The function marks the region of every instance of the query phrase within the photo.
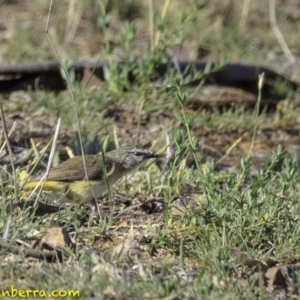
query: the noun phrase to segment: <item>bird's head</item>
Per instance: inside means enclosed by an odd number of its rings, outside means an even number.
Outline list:
[[[109,155],[109,158],[113,160],[118,164],[119,164],[122,169],[125,170],[129,171],[134,169],[140,165],[147,160],[153,158],[157,158],[161,156],[147,149],[139,147],[132,147],[134,148],[123,149],[119,149],[108,152],[106,155]]]

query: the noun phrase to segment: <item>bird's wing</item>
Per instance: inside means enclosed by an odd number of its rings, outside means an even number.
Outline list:
[[[49,173],[47,180],[62,181],[66,181],[81,180],[85,179],[85,174],[84,165],[81,157],[75,157],[68,160],[52,168]],[[98,180],[103,178],[104,173],[102,159],[101,155],[86,155],[85,158],[87,173],[89,180]],[[112,162],[108,159],[105,160],[106,166],[106,171],[108,175],[111,169],[112,170],[113,166]],[[29,181],[34,181],[41,180],[42,176],[38,176]]]

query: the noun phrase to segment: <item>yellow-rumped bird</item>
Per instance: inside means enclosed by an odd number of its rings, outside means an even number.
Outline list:
[[[39,183],[46,190],[53,190],[67,193],[67,196],[71,198],[76,198],[82,201],[90,201],[95,198],[99,197],[107,191],[107,182],[109,186],[111,186],[124,176],[133,171],[148,159],[161,157],[157,154],[156,154],[149,150],[139,147],[132,147],[134,148],[123,149],[119,149],[107,152],[103,154],[101,153],[94,155],[85,155],[85,160],[87,175],[88,178],[85,178],[85,171],[82,156],[76,156],[52,168],[44,182],[45,183],[40,183],[43,176],[38,176],[29,180],[24,186],[23,189],[34,189]]]

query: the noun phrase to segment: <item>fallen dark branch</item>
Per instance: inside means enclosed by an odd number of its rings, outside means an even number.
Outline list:
[[[258,74],[265,73],[265,83],[263,89],[263,97],[270,97],[274,99],[280,99],[286,96],[278,92],[275,85],[279,82],[285,85],[287,91],[295,91],[300,85],[292,81],[271,69],[254,65],[239,63],[228,63],[220,68],[205,75],[205,84],[213,84],[238,88],[257,95]],[[59,62],[51,61],[39,63],[13,66],[0,66],[0,93],[8,93],[18,90],[23,90],[40,88],[57,92],[66,89],[66,84],[60,72],[60,66]],[[76,80],[81,82],[85,70],[94,71],[94,75],[100,79],[105,81],[104,68],[107,64],[106,60],[98,63],[82,61],[73,63],[69,69],[74,71]],[[215,62],[199,61],[182,61],[177,63],[180,71],[185,76],[199,72],[203,72],[210,62],[212,71],[219,63]],[[154,70],[153,81],[165,76],[169,68],[175,68],[173,63],[157,63]],[[132,71],[128,73],[129,80],[133,81],[137,80]],[[189,85],[197,85],[202,79],[192,81]],[[120,69],[124,66],[125,62],[119,62]]]
[[[61,261],[62,259],[62,251],[53,250],[51,251],[45,251],[26,248],[24,246],[20,246],[14,245],[4,241],[0,241],[0,250],[3,251],[15,254],[22,255],[25,257],[30,257],[38,259],[45,259],[48,261],[53,261],[57,259]]]
[[[7,205],[6,209],[6,213],[12,213],[18,208],[22,210],[29,208],[29,210],[30,214],[34,214],[35,217],[47,215],[49,214],[58,212],[62,207],[55,206],[46,204],[38,201],[36,206],[34,206],[35,202],[34,200],[30,201],[22,201],[10,204]]]

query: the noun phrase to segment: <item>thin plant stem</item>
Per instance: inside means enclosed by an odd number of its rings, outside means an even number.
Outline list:
[[[260,108],[260,106],[262,95],[262,89],[264,82],[264,78],[265,74],[263,73],[259,75],[258,88],[258,95],[256,107],[256,114],[255,119],[256,119],[254,127],[253,134],[251,142],[250,150],[248,156],[249,158],[252,154],[252,153],[254,146],[255,141],[257,133],[258,124],[258,120]]]
[[[0,104],[0,113],[2,126],[7,148],[8,150],[10,160],[13,173],[14,189],[14,195],[15,201],[17,201],[18,195],[17,186],[16,171],[14,163],[13,154],[8,136],[7,131],[6,123],[4,114],[2,104]],[[12,204],[10,201],[10,205]]]
[[[55,132],[49,157],[47,166],[46,173],[45,173],[40,181],[42,184],[37,196],[35,200],[34,205],[36,205],[38,199],[42,191],[43,185],[45,184],[45,180],[46,180],[49,174],[51,167],[52,163],[56,148],[57,141],[61,123],[61,119],[59,118],[57,123]],[[38,184],[35,189],[35,191],[38,186],[40,185]],[[33,190],[32,194],[34,192]]]
[[[279,43],[289,62],[292,65],[296,63],[296,60],[285,41],[285,40],[282,34],[277,25],[276,13],[275,8],[275,0],[269,0],[269,7],[270,21],[271,27]]]
[[[93,189],[92,189],[88,176],[86,163],[84,153],[83,143],[81,134],[80,125],[77,109],[76,104],[75,97],[73,92],[72,87],[68,73],[60,57],[49,33],[49,29],[51,13],[53,2],[53,0],[51,0],[49,7],[48,17],[47,20],[45,32],[52,48],[57,58],[58,59],[63,71],[67,82],[68,88],[70,93],[74,111],[77,129],[78,129],[78,135],[80,146],[82,157],[85,175],[85,178],[89,184],[90,188],[95,199],[96,201],[96,196]],[[101,218],[100,211],[98,205],[96,205],[97,207],[98,213],[100,218]]]

